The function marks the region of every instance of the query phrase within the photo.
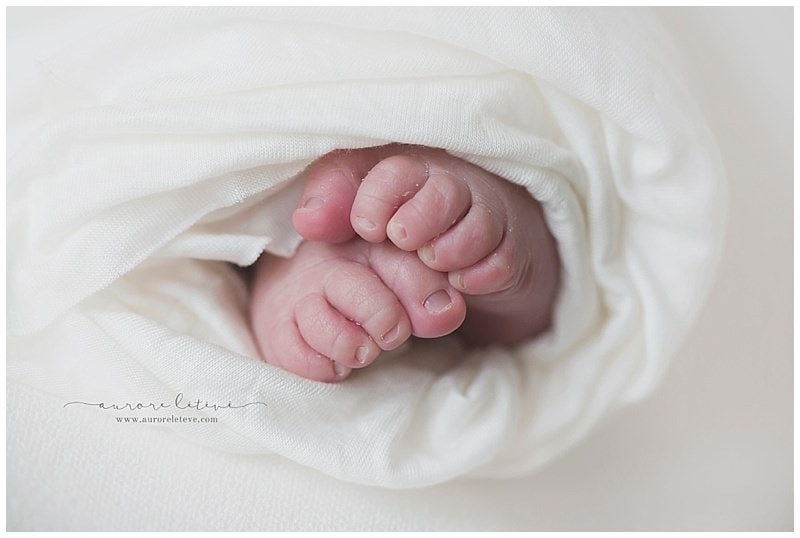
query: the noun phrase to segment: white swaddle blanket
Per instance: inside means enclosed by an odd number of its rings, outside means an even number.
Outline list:
[[[118,417],[216,417],[217,423],[164,421],[155,424],[218,450],[278,454],[347,481],[393,487],[416,487],[460,476],[508,476],[528,471],[548,461],[581,438],[607,411],[649,393],[688,329],[710,282],[722,233],[724,190],[713,142],[679,75],[670,47],[646,11],[611,9],[155,9],[79,13],[56,26],[12,34],[9,43],[8,254],[9,338],[7,377]],[[376,146],[392,141],[439,147],[523,186],[543,203],[564,265],[553,331],[515,349],[467,349],[456,339],[417,341],[339,384],[322,384],[294,377],[259,360],[248,326],[246,289],[231,264],[251,265],[263,250],[289,256],[301,240],[290,224],[305,166],[331,149]]]

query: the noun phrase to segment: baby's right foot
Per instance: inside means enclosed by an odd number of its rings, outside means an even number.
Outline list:
[[[558,286],[559,262],[555,242],[546,225],[541,205],[523,188],[439,149],[393,144],[381,147],[333,152],[309,167],[300,207],[294,213],[294,225],[305,238],[332,242],[345,240],[356,234],[373,243],[389,240],[403,251],[416,252],[427,267],[448,274],[450,283],[465,295],[469,311],[461,334],[475,344],[514,344],[535,336],[549,327]]]
[[[253,276],[251,298],[251,325],[263,358],[269,363],[306,378],[321,381],[338,381],[347,377],[352,369],[367,366],[383,351],[397,348],[412,335],[425,338],[439,337],[455,331],[464,320],[466,308],[461,294],[449,285],[446,276],[427,267],[413,254],[398,249],[390,243],[371,244],[360,239],[355,239],[347,243],[334,245],[316,242],[304,242],[292,258],[280,258],[267,255],[257,262]]]

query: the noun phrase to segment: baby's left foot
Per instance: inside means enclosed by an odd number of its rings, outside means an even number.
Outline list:
[[[554,240],[545,223],[541,206],[525,189],[441,150],[415,146],[390,145],[360,150],[334,152],[324,157],[309,168],[300,207],[294,212],[294,225],[306,239],[334,242],[346,240],[356,234],[373,243],[389,240],[404,251],[416,251],[423,263],[432,269],[447,273],[450,283],[465,295],[468,307],[467,318],[460,331],[465,338],[476,344],[513,344],[534,337],[549,327],[558,286],[559,262]]]
[[[390,243],[372,244],[357,238],[347,243],[334,245],[321,242],[303,242],[291,258],[281,258],[265,254],[254,267],[251,289],[250,320],[255,339],[264,360],[302,377],[325,382],[339,381],[348,376],[352,368],[366,367],[383,351],[396,349],[412,335],[424,338],[434,338],[454,332],[463,321],[466,309],[461,294],[450,286],[445,275],[427,268],[414,254],[402,251]]]

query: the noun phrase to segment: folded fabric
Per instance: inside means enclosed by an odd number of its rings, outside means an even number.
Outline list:
[[[8,376],[62,397],[68,414],[75,404],[118,415],[163,418],[155,424],[219,450],[278,454],[347,481],[391,487],[415,487],[463,476],[508,476],[529,471],[549,461],[582,438],[608,411],[650,393],[686,334],[712,280],[723,231],[725,191],[713,141],[682,79],[670,43],[646,10],[637,9],[149,8],[73,11],[52,20],[41,16],[9,36],[8,256]],[[469,349],[455,338],[413,342],[337,386],[300,379],[260,361],[247,324],[247,291],[234,267],[252,264],[264,250],[288,257],[301,240],[290,224],[306,165],[333,149],[367,147],[393,142],[437,146],[522,186],[543,203],[563,263],[562,283],[552,331],[516,348]]]

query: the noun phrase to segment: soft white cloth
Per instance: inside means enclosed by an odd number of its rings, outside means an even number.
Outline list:
[[[140,411],[139,416],[217,417],[218,423],[161,423],[196,442],[227,451],[279,454],[349,482],[411,488],[461,476],[504,476],[526,472],[550,460],[578,440],[609,410],[649,393],[686,332],[710,282],[722,232],[724,189],[712,139],[682,82],[668,43],[645,11],[610,9],[156,9],[74,12],[54,24],[44,20],[9,35],[8,289],[9,297],[9,377],[51,392],[67,402],[168,403],[170,408]],[[390,141],[438,146],[523,186],[543,202],[564,266],[554,329],[544,337],[514,349],[469,350],[453,339],[418,342],[335,386],[298,379],[260,361],[246,324],[246,290],[229,264],[250,265],[263,250],[289,256],[300,240],[288,219],[299,194],[298,175],[309,162],[335,148],[374,146]],[[178,394],[214,405],[257,403],[238,409],[175,409]],[[95,410],[132,417],[133,411]]]

